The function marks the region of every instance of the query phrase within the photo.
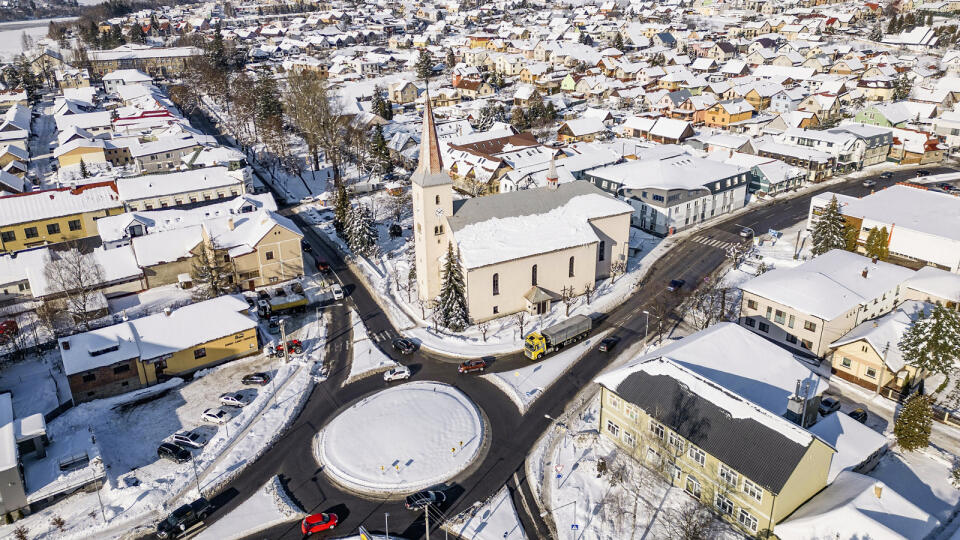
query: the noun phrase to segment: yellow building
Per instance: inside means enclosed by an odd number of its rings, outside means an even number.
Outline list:
[[[704,117],[705,124],[710,127],[719,127],[724,128],[734,123],[749,120],[752,116],[754,110],[753,105],[741,98],[718,102],[706,110]]]
[[[605,374],[597,380],[602,386],[600,432],[628,452],[646,467],[666,477],[692,497],[715,510],[726,519],[754,536],[762,536],[826,486],[834,448],[805,429],[699,374],[723,372],[722,364],[701,371],[665,357],[657,357]]]
[[[97,50],[89,51],[90,64],[93,72],[100,76],[121,69],[136,69],[153,76],[176,76],[186,69],[187,63],[191,58],[203,54],[202,50],[196,47],[180,47],[156,48],[144,45],[126,44],[111,50]]]
[[[63,366],[75,402],[81,402],[127,392],[234,359],[260,353],[255,320],[248,315],[249,305],[239,296],[222,296],[211,300],[59,339],[59,348]]]
[[[13,252],[45,244],[52,244],[90,237],[97,235],[96,218],[121,214],[124,210],[113,182],[100,182],[73,188],[61,188],[0,197],[0,253]]]
[[[100,164],[108,161],[106,151],[107,141],[101,140],[90,140],[79,138],[81,139],[75,139],[59,147],[55,150],[53,155],[58,161],[60,168],[79,165],[82,160],[86,165]]]

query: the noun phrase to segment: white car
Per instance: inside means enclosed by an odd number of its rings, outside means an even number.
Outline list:
[[[221,408],[213,408],[205,410],[200,417],[203,421],[215,424],[223,424],[227,422],[229,418],[229,414]]]
[[[334,300],[337,301],[344,299],[344,294],[342,289],[339,284],[333,284],[331,287],[331,291],[333,295]]]
[[[219,399],[220,403],[224,405],[236,407],[241,408],[247,404],[246,400],[242,394],[234,392],[226,393],[221,395]]]
[[[399,380],[403,380],[408,379],[411,375],[410,369],[406,366],[400,365],[389,370],[384,373],[384,380],[387,382]]]
[[[173,437],[173,442],[181,446],[201,449],[207,442],[206,437],[195,430],[193,431],[186,431],[177,433]]]

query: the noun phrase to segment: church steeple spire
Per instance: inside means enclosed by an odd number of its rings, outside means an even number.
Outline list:
[[[424,92],[425,101],[420,146],[420,152],[418,165],[411,178],[412,182],[416,183],[422,186],[431,186],[452,183],[448,175],[443,171],[442,160],[433,112],[428,90]]]

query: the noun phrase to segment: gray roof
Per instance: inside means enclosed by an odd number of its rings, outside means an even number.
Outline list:
[[[597,194],[609,197],[603,190],[586,181],[576,181],[560,184],[555,188],[543,187],[453,201],[453,215],[447,219],[452,231],[457,231],[469,225],[495,218],[501,219],[506,218],[542,214],[563,206],[573,198],[582,195]]]
[[[642,370],[626,377],[613,391],[623,399],[635,405],[695,445],[754,482],[774,493],[779,493],[806,453],[807,447],[791,440],[776,430],[750,418],[734,418],[722,408],[683,387],[676,379],[665,375],[652,375]]]

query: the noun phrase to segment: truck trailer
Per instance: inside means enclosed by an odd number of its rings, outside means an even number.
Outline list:
[[[524,353],[526,357],[532,360],[537,360],[546,354],[560,349],[569,344],[580,340],[588,334],[592,328],[592,319],[584,315],[577,315],[547,328],[539,332],[532,332],[525,338]]]
[[[272,297],[268,300],[262,299],[258,301],[258,313],[261,317],[265,317],[273,315],[281,315],[287,313],[304,313],[308,302],[307,297],[301,294],[294,293],[281,296]]]

